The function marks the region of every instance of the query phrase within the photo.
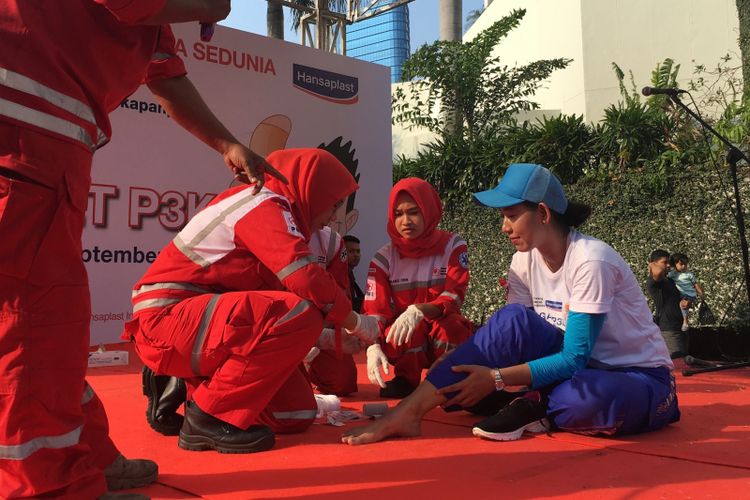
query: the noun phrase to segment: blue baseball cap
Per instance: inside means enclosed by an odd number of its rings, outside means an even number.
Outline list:
[[[494,208],[505,208],[525,202],[539,203],[543,202],[552,210],[563,215],[569,206],[561,182],[550,170],[539,164],[515,163],[508,167],[498,186],[490,190],[474,193],[474,197],[477,202],[483,205]]]

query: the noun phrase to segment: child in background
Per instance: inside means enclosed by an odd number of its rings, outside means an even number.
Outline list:
[[[670,261],[672,268],[668,273],[668,277],[673,280],[677,288],[681,295],[681,298],[687,300],[687,304],[681,301],[681,311],[683,318],[682,331],[686,331],[689,329],[688,316],[689,309],[693,307],[697,301],[698,296],[702,301],[704,297],[703,291],[692,272],[688,271],[688,257],[682,253],[676,253],[671,256]]]

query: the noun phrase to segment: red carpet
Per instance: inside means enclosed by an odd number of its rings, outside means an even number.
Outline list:
[[[313,498],[401,499],[406,498],[530,498],[551,497],[608,498],[746,498],[750,488],[750,367],[678,378],[678,389],[682,421],[656,433],[616,439],[589,437],[560,432],[503,443],[484,441],[471,436],[470,427],[478,418],[434,409],[423,424],[422,436],[354,447],[338,443],[343,428],[318,423],[303,435],[279,436],[274,450],[250,455],[226,455],[213,452],[189,452],[177,448],[177,438],[161,436],[150,429],[145,420],[145,400],[140,391],[140,363],[131,355],[131,366],[89,369],[89,380],[108,410],[112,437],[126,456],[156,459],[160,467],[159,483],[137,491],[158,499],[208,498],[212,499]],[[343,408],[360,410],[363,403],[378,400],[360,365],[360,392],[357,397],[344,399]]]

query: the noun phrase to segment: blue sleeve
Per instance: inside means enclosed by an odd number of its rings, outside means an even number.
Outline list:
[[[597,314],[579,313],[570,311],[567,320],[562,351],[558,353],[535,360],[528,363],[531,373],[533,388],[543,387],[552,383],[571,378],[576,371],[586,366],[595,342],[601,331],[606,314]]]

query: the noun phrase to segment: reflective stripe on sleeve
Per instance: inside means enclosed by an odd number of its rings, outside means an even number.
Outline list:
[[[94,149],[94,143],[87,131],[82,127],[61,118],[0,98],[0,115],[15,119],[20,121],[58,134],[80,142],[93,152]]]
[[[427,281],[420,281],[401,283],[395,284],[391,286],[392,291],[396,292],[400,291],[409,290],[417,288],[429,288],[445,284],[445,278],[438,278]]]
[[[75,429],[65,434],[54,436],[41,436],[17,445],[0,445],[0,459],[15,460],[24,460],[32,454],[37,451],[44,448],[49,449],[61,449],[78,444],[83,427],[84,426],[80,426]]]
[[[172,241],[177,249],[193,262],[203,268],[209,267],[213,263],[219,260],[236,248],[234,241],[234,227],[237,222],[260,204],[266,200],[280,197],[264,187],[258,194],[253,194],[243,190],[210,206],[199,212],[188,222],[187,226],[176,235]]]
[[[137,290],[132,290],[132,298],[134,298],[141,294],[157,290],[163,290],[167,289],[172,290],[178,290],[193,291],[199,293],[211,293],[211,291],[199,287],[190,283],[172,282],[164,282],[160,283],[150,284],[140,286]]]
[[[96,127],[97,138],[93,140],[86,130],[69,121],[39,111],[33,110],[36,114],[29,113],[30,108],[16,104],[17,108],[10,107],[10,101],[2,101],[0,112],[4,115],[60,134],[73,139],[78,140],[93,149],[95,141],[97,146],[109,140],[98,126],[92,108],[86,103],[57,91],[39,82],[19,73],[0,67],[0,85],[37,97],[57,107],[66,111]],[[68,124],[67,126],[62,126],[54,120],[56,119]],[[82,132],[73,134],[69,129],[78,129]]]
[[[181,299],[175,298],[155,298],[141,301],[134,304],[133,309],[134,314],[144,309],[158,307],[165,307],[177,303],[181,301]]]
[[[282,269],[276,273],[277,278],[282,281],[289,276],[300,269],[308,265],[316,262],[315,257],[308,255],[289,264]]]
[[[386,273],[389,272],[389,263],[388,259],[381,254],[379,253],[375,253],[373,257],[373,261],[381,267]]]
[[[458,295],[447,291],[443,291],[439,296],[443,296],[451,298],[459,307],[461,306],[462,302],[459,296]]]

